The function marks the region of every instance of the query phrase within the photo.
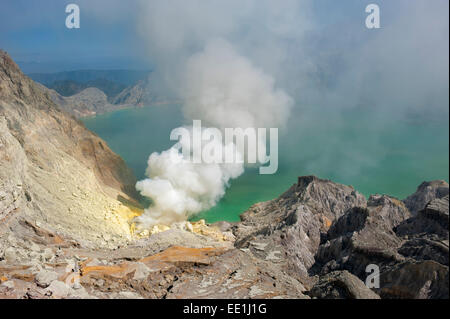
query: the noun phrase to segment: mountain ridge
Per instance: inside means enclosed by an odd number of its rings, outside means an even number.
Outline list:
[[[157,89],[160,85],[151,72],[141,78],[138,78],[132,85],[126,86],[117,82],[113,82],[107,79],[97,78],[93,80],[89,79],[84,82],[76,82],[72,80],[58,80],[49,84],[44,81],[38,82],[39,86],[44,92],[48,93],[53,101],[61,108],[79,118],[107,113],[113,111],[126,108],[163,105],[177,102],[166,95],[159,94],[160,90]]]

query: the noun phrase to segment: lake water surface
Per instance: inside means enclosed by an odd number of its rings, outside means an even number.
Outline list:
[[[195,219],[204,218],[210,223],[221,220],[238,221],[239,215],[256,202],[273,199],[285,191],[296,182],[297,176],[312,174],[341,183],[351,185],[366,196],[375,193],[382,193],[392,195],[401,199],[415,191],[416,187],[424,180],[442,179],[449,181],[449,130],[448,121],[419,123],[412,121],[380,121],[362,111],[325,116],[314,115],[304,116],[293,116],[287,130],[280,132],[279,143],[279,171],[273,175],[259,175],[257,169],[247,169],[244,174],[232,182],[225,196],[215,208],[197,215]],[[148,156],[153,152],[160,152],[175,144],[168,139],[172,129],[186,123],[177,104],[151,107],[126,109],[84,119],[85,125],[105,140],[114,151],[124,158],[139,179],[144,178]]]

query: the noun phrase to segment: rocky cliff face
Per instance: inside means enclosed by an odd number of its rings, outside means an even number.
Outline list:
[[[312,176],[299,177],[297,183],[278,198],[254,205],[242,214],[240,223],[221,222],[211,226],[203,223],[179,223],[163,229],[146,238],[140,238],[133,234],[129,220],[137,211],[132,209],[134,178],[121,159],[110,150],[105,143],[56,106],[49,96],[23,75],[6,53],[0,53],[0,298],[362,298],[368,299],[391,298],[448,298],[449,185],[443,181],[422,183],[415,193],[403,201],[387,195],[372,195],[367,199],[350,186],[339,184]],[[368,266],[380,270],[371,289],[365,284]]]
[[[89,131],[81,124],[56,106],[47,95],[43,93],[35,83],[23,74],[17,66],[5,52],[0,52],[0,218],[14,224],[17,218],[25,218],[34,224],[41,223],[56,231],[66,234],[80,241],[98,244],[103,242],[102,235],[113,236],[118,243],[130,239],[130,233],[126,216],[132,212],[125,206],[117,198],[131,199],[134,194],[135,178],[122,159],[111,151],[105,142]],[[118,223],[105,223],[105,218],[118,218]]]

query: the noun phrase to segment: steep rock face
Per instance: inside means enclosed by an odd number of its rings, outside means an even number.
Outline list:
[[[359,278],[346,271],[337,271],[328,274],[320,278],[320,279],[308,293],[309,296],[320,299],[380,299],[380,297],[366,286]]]
[[[247,249],[260,259],[269,260],[275,263],[291,275],[306,284],[311,283],[307,270],[315,263],[314,257],[320,244],[321,234],[325,233],[333,222],[353,206],[366,206],[366,201],[364,197],[349,186],[337,184],[327,180],[323,180],[313,176],[300,177],[297,183],[277,199],[267,202],[257,204],[241,215],[241,223],[235,226],[233,231],[236,237],[236,247]]]
[[[22,215],[46,225],[53,229],[83,241],[94,243],[102,242],[102,234],[110,234],[119,242],[128,240],[130,236],[127,216],[133,213],[119,202],[118,198],[131,199],[135,195],[134,188],[135,178],[122,159],[111,151],[105,142],[89,131],[81,124],[56,106],[51,100],[33,81],[26,77],[4,51],[0,51],[0,159],[0,217],[4,218],[12,214],[12,224]],[[117,223],[104,222],[108,218],[117,219]]]

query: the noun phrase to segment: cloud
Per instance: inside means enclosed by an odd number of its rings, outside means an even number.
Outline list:
[[[309,152],[288,152],[286,160],[299,161],[305,170],[316,171],[318,167],[334,167],[336,171],[349,176],[376,166],[387,153],[382,137],[385,129],[394,127],[397,121],[447,120],[448,114],[448,2],[439,0],[432,3],[423,1],[380,1],[382,29],[370,30],[365,27],[365,6],[359,2],[311,1],[223,1],[142,1],[137,27],[148,50],[148,54],[168,87],[185,102],[183,110],[188,120],[200,115],[211,124],[219,127],[251,124],[264,126],[274,123],[278,125],[289,119],[287,132],[288,144],[292,147],[305,136],[314,137],[313,132],[329,141],[312,160]],[[345,127],[352,132],[353,136],[335,135]],[[366,138],[357,138],[358,130],[369,132]],[[290,96],[295,100],[295,107],[284,107],[292,104]]]

